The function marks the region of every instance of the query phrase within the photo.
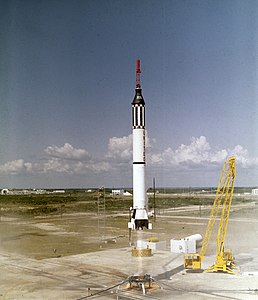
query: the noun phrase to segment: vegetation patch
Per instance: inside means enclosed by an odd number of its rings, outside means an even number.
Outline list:
[[[116,196],[112,196],[111,191],[106,189],[104,196],[102,190],[101,199],[98,191],[92,192],[66,190],[65,193],[59,194],[48,194],[8,195],[0,195],[0,216],[17,216],[21,215],[26,216],[52,215],[59,214],[59,215],[73,213],[91,213],[96,214],[98,213],[99,203],[105,203],[105,212],[128,212],[133,203],[132,196],[124,196],[120,195]],[[164,209],[195,205],[198,206],[212,205],[215,197],[216,190],[214,188],[213,193],[207,193],[193,191],[186,193],[179,194],[177,190],[166,190],[166,193],[157,193],[155,196],[155,200],[153,195],[149,195],[149,210],[155,209]],[[249,202],[251,199],[243,195],[235,194],[233,197],[233,203],[237,204]]]

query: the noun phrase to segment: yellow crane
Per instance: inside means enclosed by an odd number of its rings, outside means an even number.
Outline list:
[[[235,157],[231,156],[225,163],[224,161],[223,167],[215,197],[205,235],[200,253],[193,253],[185,254],[184,259],[184,267],[187,269],[201,269],[201,264],[206,252],[213,228],[220,208],[221,208],[221,214],[219,227],[217,237],[217,251],[216,262],[205,272],[215,272],[219,271],[226,272],[232,274],[236,274],[231,270],[235,268],[234,259],[231,249],[226,251],[225,252],[224,245],[227,229],[228,222],[234,187],[235,180],[236,176],[235,163]]]

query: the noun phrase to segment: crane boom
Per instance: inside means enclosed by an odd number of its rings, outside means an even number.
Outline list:
[[[224,243],[226,235],[227,228],[231,205],[236,175],[235,164],[235,157],[231,156],[226,162],[224,162],[213,205],[211,211],[210,216],[205,235],[203,242],[202,247],[199,254],[186,254],[184,260],[185,268],[192,269],[201,269],[201,263],[205,255],[211,235],[219,210],[222,204],[221,218],[220,216],[220,223],[217,236],[217,260],[214,265],[210,267],[208,271],[212,272],[220,270],[232,273],[231,269],[235,267],[233,262],[234,258],[231,251],[224,251]],[[227,265],[228,267],[224,268],[218,267],[218,265]]]
[[[215,263],[206,271],[209,272],[215,272],[219,271],[226,272],[232,274],[236,274],[231,270],[237,268],[234,263],[234,258],[230,249],[225,251],[224,246],[226,235],[229,217],[232,200],[233,193],[235,180],[236,176],[235,163],[235,158],[231,157],[229,160],[229,166],[227,179],[226,186],[227,187],[223,203],[219,227],[216,242],[217,240],[217,254]]]
[[[217,253],[219,253],[220,252],[222,247],[221,247],[225,240],[230,211],[231,206],[234,187],[235,180],[236,176],[235,165],[235,160],[232,156],[229,160],[229,167],[227,172],[228,172],[226,179],[226,191],[223,205],[221,215],[220,223],[217,238]]]
[[[228,161],[225,161],[223,167],[222,172],[220,178],[217,189],[216,194],[212,208],[208,224],[200,253],[201,259],[203,258],[206,252],[210,238],[219,209],[223,197],[227,191],[227,185],[228,177],[230,170],[230,166]]]

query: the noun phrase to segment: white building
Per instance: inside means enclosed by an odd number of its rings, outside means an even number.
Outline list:
[[[113,189],[112,192],[113,197],[114,196],[119,195],[123,195],[124,194],[124,190],[122,189]]]
[[[254,188],[256,189],[252,189],[252,195],[253,195],[257,196],[258,194],[258,188]]]

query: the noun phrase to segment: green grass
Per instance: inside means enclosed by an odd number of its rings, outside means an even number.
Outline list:
[[[82,192],[70,191],[63,194],[43,194],[39,195],[35,194],[25,195],[0,195],[0,212],[2,216],[15,216],[19,215],[28,216],[33,216],[53,214],[74,213],[79,212],[98,213],[98,198],[99,196],[97,192],[90,193]],[[193,205],[212,205],[214,200],[215,195],[213,196],[193,195],[195,196],[181,194],[167,195],[160,195],[156,194],[155,205],[157,209],[162,209]],[[117,196],[113,197],[110,193],[106,191],[105,196],[105,208],[107,212],[127,212],[132,205],[132,196]],[[232,202],[237,203],[245,202],[248,200],[243,197],[234,197]],[[150,210],[154,208],[154,200],[153,196],[149,196],[149,208]]]

